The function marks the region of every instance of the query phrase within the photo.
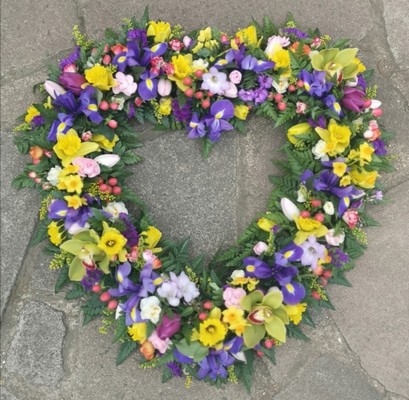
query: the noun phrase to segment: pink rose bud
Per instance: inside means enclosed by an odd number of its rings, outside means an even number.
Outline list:
[[[372,111],[372,115],[375,117],[379,117],[382,116],[383,112],[384,111],[380,108],[377,108]]]
[[[254,253],[258,255],[260,255],[265,252],[268,248],[268,246],[265,242],[259,241],[253,248]]]
[[[163,71],[164,69],[165,74],[169,76],[169,75],[173,75],[175,71],[173,64],[169,63],[164,63],[162,66]]]
[[[325,238],[328,244],[332,246],[338,246],[343,243],[345,238],[345,234],[341,232],[340,234],[336,235],[335,234],[335,229],[330,229],[327,231],[327,235],[326,233]]]
[[[242,76],[241,72],[237,70],[234,70],[229,74],[229,78],[231,82],[235,84],[239,84],[241,82]]]
[[[76,157],[72,162],[73,165],[79,166],[79,169],[78,174],[82,177],[86,177],[92,178],[99,175],[100,173],[100,168],[98,162],[97,162],[93,159],[82,157]]]
[[[91,131],[87,131],[82,133],[81,137],[83,141],[87,141],[91,139],[92,137],[92,133]]]
[[[228,82],[229,86],[228,88],[223,91],[223,95],[226,97],[231,98],[237,98],[238,94],[238,92],[237,88],[235,84],[231,82]]]
[[[305,114],[305,111],[307,107],[307,104],[306,104],[302,102],[297,102],[296,105],[296,113],[301,114]]]
[[[347,224],[350,229],[354,228],[357,224],[359,220],[359,215],[357,211],[353,209],[349,209],[343,214],[342,218]]]
[[[241,288],[234,288],[228,287],[224,290],[223,295],[224,303],[226,308],[233,306],[238,307],[236,308],[241,308],[240,303],[242,298],[247,294],[245,290]]]
[[[220,39],[223,44],[227,44],[229,43],[229,39],[227,35],[226,34],[222,34],[220,37]]]
[[[102,63],[105,65],[109,65],[111,62],[111,56],[107,54],[105,54],[102,59]]]
[[[172,39],[169,43],[172,50],[175,51],[181,51],[183,49],[184,45],[180,40],[176,39]]]
[[[172,84],[170,80],[163,78],[161,78],[158,83],[158,92],[160,96],[164,97],[169,95],[171,91],[172,87]]]
[[[30,171],[28,174],[28,177],[32,179],[34,179],[38,176],[37,175],[34,171]]]

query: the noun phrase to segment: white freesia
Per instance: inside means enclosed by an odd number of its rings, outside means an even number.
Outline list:
[[[62,170],[62,168],[58,166],[51,168],[49,172],[48,171],[47,179],[53,186],[57,186],[59,180],[59,176]]]
[[[60,95],[65,93],[66,92],[65,89],[58,84],[52,81],[48,80],[46,80],[44,84],[44,88],[49,95],[54,99]]]
[[[375,99],[371,101],[370,109],[371,107],[371,109],[375,109],[379,108],[382,104],[382,102],[378,100]]]
[[[283,212],[287,218],[288,220],[293,221],[294,219],[299,217],[300,213],[300,212],[298,208],[292,201],[287,198],[282,198],[281,201],[281,207]]]
[[[345,238],[345,234],[342,232],[337,235],[333,234],[335,233],[335,229],[330,229],[325,236],[325,238],[328,244],[332,246],[338,246],[343,243]]]
[[[89,223],[87,221],[84,226],[82,226],[77,223],[75,223],[68,229],[68,233],[72,235],[78,234],[79,233],[90,228],[91,227]]]
[[[123,202],[109,202],[103,209],[112,216],[109,220],[114,221],[119,218],[120,214],[123,213],[128,214],[128,210]]]
[[[288,78],[282,77],[281,77],[277,83],[274,79],[272,85],[276,90],[277,92],[281,94],[286,92],[289,85],[289,81]]]
[[[149,320],[154,324],[158,323],[158,322],[160,318],[160,314],[162,310],[160,306],[160,302],[158,298],[155,296],[150,296],[142,299],[140,303],[141,313],[141,318],[147,320],[145,319]]]
[[[304,188],[300,188],[297,192],[297,202],[303,203],[307,200],[305,196],[305,190]]]
[[[321,159],[323,161],[327,161],[330,159],[329,158],[325,151],[326,147],[326,142],[320,139],[312,149],[312,151],[315,157],[314,158],[318,160],[319,159]]]
[[[242,278],[246,275],[245,274],[244,270],[234,270],[231,275],[231,279],[234,280],[238,278]]]
[[[207,68],[209,64],[206,60],[202,59],[197,59],[192,62],[193,69],[196,70],[198,69],[203,70],[207,69]]]
[[[117,164],[119,162],[120,158],[118,155],[114,154],[106,154],[95,157],[94,160],[96,161],[100,164],[111,168]]]
[[[330,201],[326,201],[323,206],[324,212],[329,215],[334,215],[335,211],[333,203]]]

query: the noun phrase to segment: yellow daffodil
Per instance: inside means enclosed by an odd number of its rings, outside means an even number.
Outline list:
[[[95,64],[92,68],[85,70],[85,77],[87,81],[93,86],[103,91],[107,91],[116,85],[115,81],[113,77],[111,69],[107,67],[103,66],[99,64]]]
[[[71,163],[74,158],[83,156],[92,152],[96,151],[99,147],[97,143],[89,142],[82,142],[76,131],[74,129],[70,129],[66,134],[57,133],[57,144],[53,148],[54,151],[59,159],[61,159],[62,164],[64,167]]]
[[[297,217],[294,220],[298,229],[298,231],[295,236],[294,243],[298,245],[302,244],[310,236],[315,236],[318,238],[324,236],[328,232],[328,228],[320,222],[314,219],[310,218]]]
[[[347,166],[345,163],[341,162],[333,162],[332,168],[333,166],[333,172],[336,176],[341,177],[345,174],[347,167]]]
[[[118,142],[119,138],[116,134],[111,142],[104,135],[98,134],[93,134],[91,141],[96,143],[103,149],[107,151],[112,152],[115,145]]]
[[[326,130],[320,127],[316,127],[315,130],[317,132],[321,139],[325,141],[326,145],[326,153],[331,156],[335,156],[342,153],[350,143],[351,131],[349,127],[345,125],[338,124],[335,120],[331,119]]]
[[[217,308],[214,308],[207,319],[200,323],[199,328],[199,332],[198,339],[204,346],[208,347],[212,347],[216,345],[224,339],[228,331],[226,325],[220,320],[221,316],[221,310]]]
[[[257,38],[257,31],[255,26],[254,25],[250,25],[250,26],[237,32],[234,39],[231,40],[231,47],[237,51],[238,47],[237,40],[240,44],[244,43],[250,46],[259,47],[261,43],[262,38],[261,37],[258,41]]]
[[[289,67],[291,62],[289,50],[282,49],[275,52],[271,59],[275,64],[274,69],[277,70],[281,68],[285,68],[286,69]]]
[[[115,228],[109,227],[107,223],[103,220],[103,233],[99,243],[98,247],[106,253],[110,257],[118,255],[125,245],[128,240]]]
[[[149,26],[147,30],[147,35],[150,36],[154,36],[154,42],[156,43],[165,42],[169,39],[171,32],[171,27],[170,23],[161,21],[156,22],[154,21],[149,21]]]
[[[249,108],[245,105],[236,105],[234,108],[234,116],[239,119],[242,120],[246,120],[247,117],[249,112]]]
[[[374,187],[376,182],[376,180],[379,175],[377,171],[366,171],[365,169],[357,167],[358,166],[353,166],[349,174],[350,174],[352,182],[353,183],[365,189],[370,189]]]
[[[33,105],[28,108],[26,113],[25,120],[26,123],[30,123],[34,117],[40,115],[40,113]]]
[[[293,322],[296,326],[297,325],[301,322],[303,313],[306,309],[308,304],[304,303],[298,303],[300,304],[292,305],[285,305],[285,308],[287,312],[289,320]]]
[[[131,336],[132,340],[142,343],[146,340],[147,332],[147,328],[146,323],[135,323],[133,324],[127,328],[128,334]]]
[[[185,55],[181,55],[173,56],[171,60],[172,65],[173,65],[175,70],[173,75],[169,76],[169,79],[175,81],[177,85],[180,90],[185,91],[188,87],[182,83],[184,78],[192,74],[193,71],[192,66],[192,54],[187,54]]]
[[[374,148],[367,143],[366,142],[362,144],[361,144],[358,150],[351,150],[348,156],[348,159],[354,161],[359,161],[359,165],[362,167],[372,161],[372,153],[374,152]]]

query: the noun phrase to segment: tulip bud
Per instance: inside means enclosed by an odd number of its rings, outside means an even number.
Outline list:
[[[49,95],[54,99],[58,96],[65,93],[66,92],[64,88],[58,84],[52,81],[48,80],[44,82],[44,88]]]
[[[98,162],[100,164],[111,168],[119,162],[120,158],[118,155],[114,154],[104,154],[106,155],[101,155],[94,158],[94,160]]]
[[[287,218],[288,220],[293,221],[295,217],[296,218],[299,217],[300,213],[299,209],[297,207],[292,201],[287,198],[283,198],[282,200],[281,198],[281,207],[284,214]]]
[[[172,87],[172,84],[170,80],[163,78],[159,79],[159,80],[157,89],[160,96],[164,97],[169,95],[171,91]]]

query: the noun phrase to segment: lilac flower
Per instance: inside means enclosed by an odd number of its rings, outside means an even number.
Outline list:
[[[144,29],[132,29],[127,32],[127,39],[130,41],[139,42],[142,48],[147,46],[147,39],[146,30]]]
[[[247,90],[241,89],[238,93],[240,99],[244,101],[253,101],[255,96],[254,91],[250,89],[251,90]]]
[[[182,374],[182,369],[180,364],[176,362],[170,362],[165,365],[170,369],[170,370],[173,376],[182,377],[183,373]]]
[[[258,82],[261,88],[268,89],[272,87],[272,83],[273,81],[272,77],[271,77],[267,75],[259,75],[258,78]]]
[[[328,253],[331,258],[331,264],[338,268],[342,268],[345,264],[349,262],[349,258],[348,254],[344,253],[339,247],[334,247],[332,246],[328,248]]]
[[[227,372],[226,368],[234,363],[234,358],[227,351],[221,350],[210,350],[208,355],[201,361],[198,364],[200,368],[198,372],[198,378],[202,380],[208,377],[214,381],[219,377],[227,378]]]
[[[232,102],[228,100],[218,100],[211,106],[210,111],[211,116],[207,117],[205,120],[206,127],[208,128],[208,136],[211,142],[215,142],[220,140],[220,136],[223,131],[229,131],[235,128],[226,120],[231,119],[234,115],[234,107]]]
[[[282,31],[283,34],[292,35],[293,35],[299,39],[305,39],[309,37],[309,36],[307,33],[300,30],[296,28],[283,28]]]
[[[93,86],[89,85],[82,92],[79,98],[80,106],[79,111],[88,117],[89,120],[96,124],[99,124],[103,121],[103,117],[98,113],[98,106],[94,98],[96,91]]]
[[[40,115],[34,116],[31,122],[31,126],[33,130],[34,129],[41,126],[45,124],[45,118]]]
[[[122,234],[127,240],[127,246],[132,247],[137,245],[139,241],[139,235],[134,226],[129,220],[129,218],[127,214],[121,213],[120,215],[120,219],[125,223],[126,227],[126,228],[122,233]]]
[[[303,80],[305,90],[312,96],[316,98],[321,98],[328,94],[334,84],[331,82],[326,82],[325,78],[327,73],[324,71],[317,71],[315,70],[311,73],[303,69],[299,75],[299,79]]]
[[[103,274],[103,272],[97,269],[93,270],[86,269],[86,275],[82,278],[81,283],[85,290],[87,291],[91,291],[92,287],[97,283],[99,282]]]
[[[383,140],[382,139],[378,139],[374,141],[373,140],[372,145],[373,145],[375,154],[379,156],[385,156],[387,153],[387,149]]]
[[[149,73],[148,71],[144,73],[139,77],[143,80],[139,83],[138,89],[138,93],[142,99],[146,101],[154,99],[156,97],[157,93],[158,80],[156,79],[157,75],[153,73]]]
[[[192,104],[190,100],[185,103],[181,108],[179,102],[176,98],[172,100],[172,108],[173,114],[176,120],[179,121],[185,121],[189,120],[192,116],[192,112],[191,110]]]
[[[261,87],[254,90],[254,100],[256,104],[260,104],[265,102],[268,96],[268,91],[264,88]]]
[[[193,282],[189,280],[189,279],[183,271],[178,277],[174,272],[170,272],[170,280],[166,281],[158,288],[157,293],[162,297],[166,299],[170,305],[174,306],[178,306],[182,298],[188,303],[189,303],[200,294],[197,288]]]
[[[318,260],[325,258],[325,246],[317,242],[317,237],[312,235],[308,237],[308,239],[303,243],[299,246],[303,249],[303,253],[301,257],[301,264],[304,266],[310,266],[314,271],[318,265]]]
[[[67,66],[74,63],[79,59],[80,53],[80,46],[75,46],[75,49],[70,55],[63,59],[59,62],[59,66],[60,70],[62,70]]]
[[[273,271],[271,267],[266,263],[256,257],[247,257],[243,259],[243,263],[245,267],[245,275],[248,277],[254,277],[260,279],[268,279],[273,275]]]
[[[150,292],[152,295],[155,291],[157,285],[162,283],[162,280],[159,275],[153,272],[153,268],[151,263],[146,263],[143,267],[140,273],[139,279],[141,286],[138,295],[143,298],[148,297]]]
[[[202,78],[203,80],[201,87],[201,89],[208,90],[214,94],[222,94],[225,89],[226,91],[229,87],[229,83],[227,81],[227,76],[224,72],[219,72],[216,67],[211,67],[208,73],[203,74]]]

